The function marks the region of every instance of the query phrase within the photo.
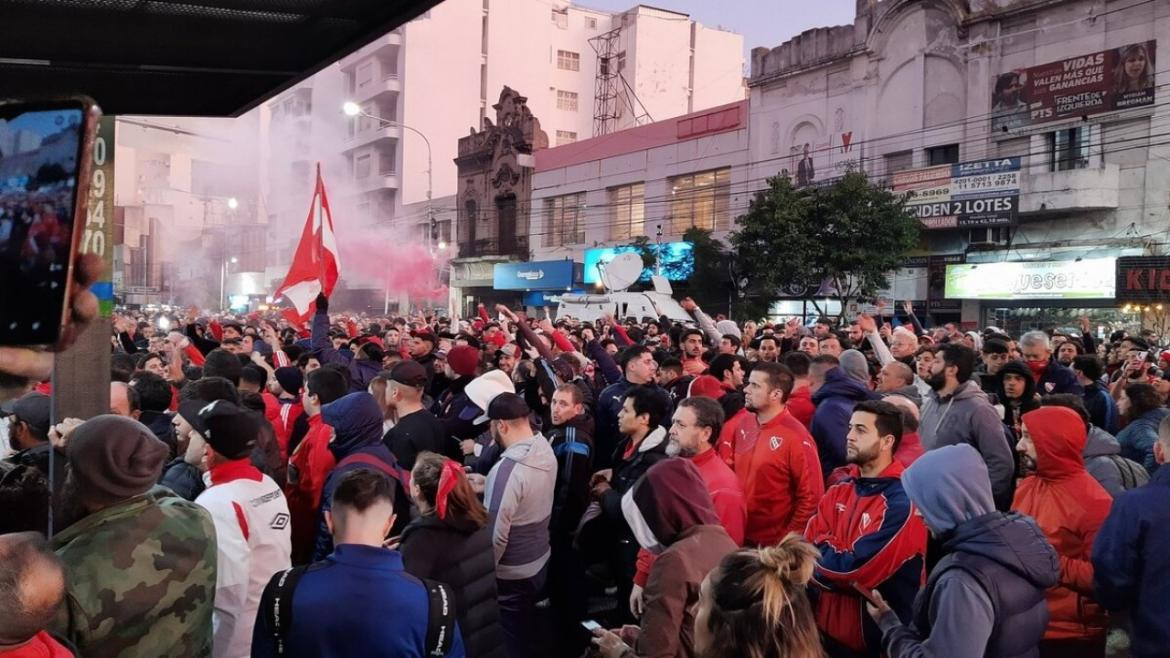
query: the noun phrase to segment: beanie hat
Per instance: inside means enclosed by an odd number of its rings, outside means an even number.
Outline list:
[[[688,389],[688,397],[706,397],[717,401],[722,398],[726,392],[720,381],[713,376],[709,375],[701,375],[694,379],[691,383]]]
[[[458,345],[450,349],[447,355],[447,362],[451,368],[457,375],[467,377],[474,376],[480,359],[480,355],[478,350],[468,345]]]
[[[260,431],[259,417],[255,413],[223,400],[216,400],[199,409],[198,416],[207,430],[203,434],[206,441],[216,452],[229,460],[243,459],[249,455]]]
[[[742,334],[741,331],[734,321],[730,320],[722,320],[716,323],[716,327],[721,335],[733,335],[738,338],[742,338]]]
[[[864,355],[860,352],[853,349],[843,351],[839,358],[840,368],[851,378],[868,386],[870,382],[868,363]]]
[[[275,371],[275,377],[281,388],[287,393],[291,395],[299,395],[303,386],[303,375],[300,369],[294,366],[279,367]]]
[[[97,416],[83,423],[73,431],[66,449],[69,466],[79,492],[84,498],[105,504],[115,503],[144,493],[158,482],[165,461],[170,449],[145,426],[130,418],[107,414]]]

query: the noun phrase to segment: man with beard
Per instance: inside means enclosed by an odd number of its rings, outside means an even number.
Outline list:
[[[195,503],[183,500],[164,487],[155,487],[169,449],[142,424],[121,416],[105,415],[93,418],[75,428],[67,439],[68,472],[64,497],[65,514],[73,523],[52,538],[52,547],[65,564],[67,597],[54,629],[78,647],[81,656],[100,658],[115,658],[131,654],[167,658],[211,655],[213,598],[216,590],[216,534],[211,515]]]
[[[741,415],[738,422],[725,426],[720,435],[720,444],[729,448],[735,472],[744,490],[747,512],[745,546],[773,546],[789,532],[802,532],[824,492],[824,483],[815,443],[808,431],[786,408],[794,380],[791,371],[781,364],[759,363],[752,369],[745,392],[747,415]]]
[[[53,497],[61,495],[64,479],[64,466],[60,451],[50,460],[50,451],[54,450],[49,441],[51,399],[40,392],[31,392],[15,401],[8,419],[8,443],[15,452],[0,462],[0,480],[8,490],[0,497],[0,501],[11,503],[12,507],[5,511],[9,516],[0,523],[0,528],[9,532],[33,530],[48,534],[50,487],[51,479]],[[50,464],[52,464],[52,476],[50,479]]]
[[[766,335],[759,340],[759,346],[756,353],[759,362],[777,362],[779,358],[780,354],[778,339],[774,336],[770,335]]]
[[[542,597],[550,554],[549,526],[556,487],[557,461],[552,448],[543,436],[533,432],[528,419],[531,412],[521,396],[512,393],[500,393],[487,404],[486,414],[494,440],[504,448],[501,458],[492,468],[487,477],[484,494],[491,520],[500,614],[509,654],[514,658],[541,655],[536,645],[534,617],[536,604]]]
[[[971,378],[974,368],[975,354],[972,349],[956,343],[945,343],[936,349],[930,377],[927,382],[932,389],[923,403],[919,434],[923,449],[930,451],[946,445],[967,444],[975,448],[985,461],[997,509],[1004,510],[1009,509],[1013,492],[1015,460],[1002,422],[986,395]]]
[[[682,353],[681,359],[684,371],[688,375],[698,376],[707,370],[708,365],[702,358],[705,347],[703,339],[704,335],[702,330],[693,327],[684,330],[680,338]]]
[[[855,405],[848,425],[845,478],[828,489],[803,534],[821,551],[812,588],[817,620],[830,656],[865,656],[876,658],[881,655],[881,634],[875,623],[861,614],[865,602],[853,588],[854,582],[869,590],[878,590],[901,618],[908,618],[923,574],[927,533],[921,517],[915,515],[900,480],[905,467],[894,458],[903,434],[902,410],[886,401],[863,401]]]

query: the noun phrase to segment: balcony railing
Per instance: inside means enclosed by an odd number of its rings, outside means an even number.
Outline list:
[[[502,256],[512,256],[527,258],[529,249],[528,236],[516,236],[518,237],[501,239],[497,238],[478,239],[473,241],[464,240],[459,246],[459,257]]]

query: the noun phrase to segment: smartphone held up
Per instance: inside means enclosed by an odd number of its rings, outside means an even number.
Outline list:
[[[81,234],[85,225],[93,142],[100,111],[90,98],[72,97],[56,100],[0,102],[0,279],[4,292],[0,310],[0,345],[50,345],[56,343],[69,320],[69,301]]]

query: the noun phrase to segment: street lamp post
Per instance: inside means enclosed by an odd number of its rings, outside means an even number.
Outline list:
[[[429,225],[433,230],[435,221],[433,216],[432,199],[432,151],[430,142],[426,135],[417,129],[397,121],[393,121],[365,112],[356,102],[348,101],[343,104],[342,109],[347,116],[354,117],[360,116],[372,119],[389,126],[396,126],[414,133],[421,137],[427,149],[427,175],[426,206],[425,210]],[[384,294],[384,315],[388,314],[390,295],[388,282]]]
[[[235,264],[239,261],[237,257],[231,256],[233,257],[223,259],[221,266],[220,304],[220,308],[221,312],[227,310],[226,289],[226,279],[230,263],[231,264]]]

